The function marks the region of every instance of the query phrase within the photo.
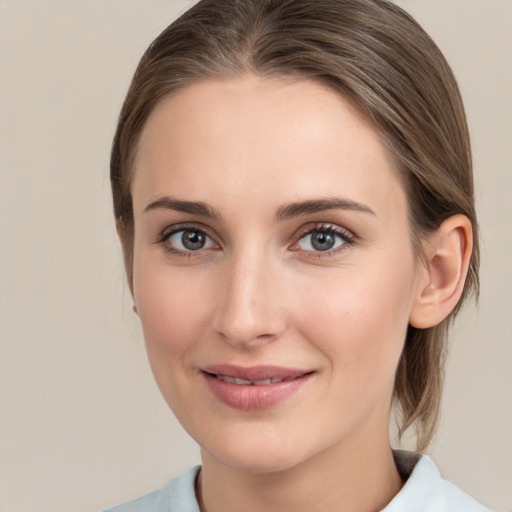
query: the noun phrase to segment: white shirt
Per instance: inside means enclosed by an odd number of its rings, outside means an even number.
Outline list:
[[[401,451],[395,451],[394,456],[397,467],[403,479],[408,478],[401,490],[381,512],[491,512],[488,508],[478,502],[452,483],[443,479],[435,463],[426,455],[413,452]]]
[[[428,456],[413,452],[395,451],[394,454],[397,467],[402,477],[406,482],[401,490],[381,512],[490,512],[490,510],[476,501],[470,496],[451,483],[442,478],[436,465]],[[170,481],[168,485],[133,501],[110,509],[104,512],[200,512],[195,495],[195,482],[201,466],[196,466]]]

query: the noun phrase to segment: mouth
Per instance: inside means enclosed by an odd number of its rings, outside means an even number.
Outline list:
[[[307,370],[267,365],[261,365],[248,367],[226,364],[216,365],[206,367],[202,371],[225,382],[238,385],[263,385],[274,384],[286,381],[291,381],[313,372],[312,370]]]
[[[251,385],[258,386],[272,384],[276,384],[285,381],[289,381],[294,380],[299,377],[289,378],[272,378],[254,381],[241,378],[238,378],[226,375],[217,374],[213,374],[214,377],[225,382],[238,385]]]
[[[226,405],[237,409],[248,410],[260,410],[274,406],[298,392],[314,374],[313,370],[294,369],[272,366],[243,367],[231,365],[215,365],[201,370],[210,390],[216,398]]]

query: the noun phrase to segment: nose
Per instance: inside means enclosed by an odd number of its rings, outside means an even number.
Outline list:
[[[287,327],[287,320],[285,312],[285,306],[280,291],[283,287],[278,270],[266,261],[264,257],[259,257],[254,254],[247,255],[232,259],[226,266],[219,289],[219,299],[217,304],[214,322],[214,329],[225,341],[240,348],[250,348],[257,344],[273,342],[280,337]]]

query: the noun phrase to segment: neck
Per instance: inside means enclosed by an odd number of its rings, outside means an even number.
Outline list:
[[[198,484],[197,494],[201,512],[261,512],[261,510],[278,510],[282,512],[314,512],[319,511],[370,512],[382,510],[400,490],[402,483],[394,462],[392,453],[387,436],[379,440],[373,436],[363,437],[359,440],[346,440],[285,471],[266,473],[254,473],[241,471],[225,466],[203,451],[203,466]]]

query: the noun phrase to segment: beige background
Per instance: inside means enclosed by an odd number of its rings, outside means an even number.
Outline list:
[[[154,36],[191,2],[146,0],[46,1],[0,0],[0,215],[1,219],[0,328],[0,512],[91,512],[134,497],[164,484],[169,478],[198,460],[198,451],[168,411],[149,373],[138,323],[132,313],[111,216],[108,174],[109,147],[120,105],[138,58]],[[512,0],[403,0],[399,2],[421,22],[438,43],[453,66],[463,90],[473,137],[478,199],[483,239],[482,295],[479,308],[467,308],[455,330],[448,372],[442,424],[432,452],[444,475],[499,512],[512,512],[512,199]]]

